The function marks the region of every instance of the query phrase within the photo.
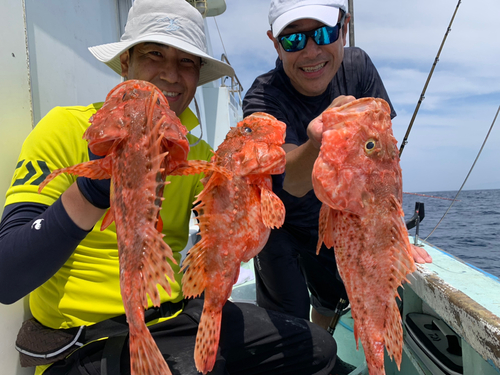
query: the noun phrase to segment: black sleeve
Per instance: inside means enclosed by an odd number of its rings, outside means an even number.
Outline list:
[[[356,47],[351,48],[346,48],[345,53],[346,64],[355,71],[350,73],[357,76],[357,81],[361,84],[359,97],[368,97],[381,98],[388,102],[391,109],[391,120],[396,116],[396,112],[391,102],[382,80],[375,66],[367,53],[361,49]]]
[[[0,224],[0,302],[6,304],[14,303],[32,291],[45,282],[59,270],[88,232],[81,229],[70,219],[59,198],[51,207],[42,204],[32,203],[18,203],[6,206]]]

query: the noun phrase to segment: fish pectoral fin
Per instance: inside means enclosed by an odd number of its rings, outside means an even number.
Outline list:
[[[157,287],[158,283],[169,295],[171,295],[171,288],[167,278],[174,281],[174,273],[167,259],[168,257],[175,265],[177,263],[173,256],[173,252],[167,243],[163,239],[163,235],[156,230],[153,226],[146,227],[147,237],[147,241],[144,246],[145,250],[142,267],[144,291],[149,295],[155,307],[160,305],[160,298]]]
[[[285,208],[283,203],[280,198],[276,195],[270,190],[265,188],[261,188],[261,213],[263,222],[266,227],[273,228],[275,227],[278,228],[282,226],[284,222],[285,216]]]
[[[187,175],[203,173],[216,172],[221,174],[228,179],[232,179],[233,173],[226,168],[219,166],[213,162],[209,162],[202,160],[190,160],[184,164],[178,167],[171,172],[170,175]]]
[[[318,255],[323,242],[327,248],[331,248],[334,243],[333,232],[333,210],[327,204],[323,203],[320,210],[319,221],[317,250],[316,252]]]
[[[102,222],[100,230],[103,231],[110,225],[114,222],[115,218],[114,217],[114,211],[112,207],[110,207],[106,213]]]
[[[93,179],[108,179],[111,177],[110,173],[111,165],[108,157],[105,158],[94,160],[78,164],[70,167],[64,168],[59,169],[54,171],[46,177],[44,181],[39,186],[38,192],[41,192],[46,185],[52,180],[56,177],[61,174],[66,173],[82,177],[85,177]]]

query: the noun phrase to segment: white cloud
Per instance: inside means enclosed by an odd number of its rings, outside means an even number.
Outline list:
[[[500,104],[500,41],[497,23],[500,6],[498,0],[477,0],[461,3],[417,116],[402,158],[405,191],[458,190],[472,164]],[[356,0],[354,6],[356,45],[368,52],[379,72],[398,114],[393,123],[395,136],[401,142],[457,4],[458,0],[421,0],[417,2],[394,0],[375,2],[368,0]],[[226,0],[228,10],[216,19],[228,56],[244,88],[248,90],[255,77],[273,68],[276,56],[272,43],[267,37],[269,0]],[[500,124],[496,124],[480,159],[465,188],[500,188],[500,165],[495,145],[500,144]],[[215,55],[222,53],[222,47],[214,21],[209,18],[208,23]]]

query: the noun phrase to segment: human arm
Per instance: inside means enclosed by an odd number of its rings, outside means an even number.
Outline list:
[[[70,218],[70,213],[66,211],[63,201],[67,199],[71,200],[72,188],[51,206],[35,203],[16,203],[5,207],[0,227],[0,302],[6,304],[13,303],[26,295],[49,279],[66,261],[83,238],[87,235],[88,231],[81,228]],[[73,217],[78,217],[78,207],[68,209]],[[84,223],[84,226],[91,215],[86,211]]]
[[[95,110],[91,108],[77,109],[78,113],[89,112],[82,120],[78,120],[67,110],[57,107],[41,121],[24,142],[11,185],[7,193],[7,202],[0,225],[0,303],[13,303],[45,282],[61,267],[105,210],[94,207],[83,197],[72,176],[66,175],[58,177],[39,194],[38,187],[50,171],[86,161],[85,156],[88,152],[87,143],[80,138],[88,123],[85,121]],[[59,131],[64,126],[65,132]]]

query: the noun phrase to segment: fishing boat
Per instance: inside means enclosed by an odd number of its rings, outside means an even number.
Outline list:
[[[0,113],[1,148],[0,199],[3,208],[5,194],[16,165],[17,157],[23,141],[36,123],[54,106],[86,104],[100,100],[121,80],[111,70],[95,60],[86,49],[90,46],[118,40],[123,31],[125,18],[133,0],[89,0],[83,5],[79,0],[46,0],[42,2],[34,0],[0,0],[2,11],[0,18],[10,37],[3,37],[4,54],[0,55],[0,62],[4,72],[0,89],[0,98],[5,105]],[[409,240],[423,247],[433,258],[433,264],[419,265],[401,292],[401,312],[404,335],[403,359],[400,370],[388,357],[385,364],[387,374],[423,375],[436,374],[492,375],[500,373],[500,283],[498,279],[466,263],[422,239],[416,231]],[[241,86],[237,78],[227,78],[204,85],[197,90],[196,99],[191,106],[202,122],[194,131],[214,148],[222,141],[230,126],[234,126],[241,118]],[[15,338],[22,322],[30,316],[27,298],[9,306],[0,305],[0,368],[2,374],[23,375],[33,374],[34,368],[20,368],[18,354],[14,347]],[[340,358],[358,367],[351,374],[368,374],[362,347],[357,351],[353,333],[353,321],[349,311],[340,318],[333,334],[338,343]],[[234,287],[231,300],[255,304],[255,287],[252,262],[242,264],[240,278]],[[225,0],[189,0],[207,19],[221,14],[227,9]],[[190,243],[186,249],[196,241],[197,226],[192,221]],[[34,166],[33,173],[42,173]]]

